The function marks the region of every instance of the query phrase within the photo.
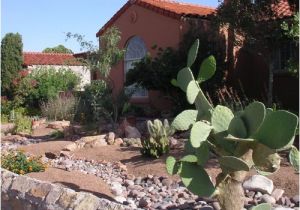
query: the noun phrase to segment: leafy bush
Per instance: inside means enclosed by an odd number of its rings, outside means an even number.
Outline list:
[[[168,137],[172,135],[174,132],[173,128],[170,127],[168,122],[165,118],[164,123],[164,124],[159,120],[157,119],[153,121],[153,123],[149,120],[148,122],[147,120],[147,125],[148,131],[150,135],[149,139],[145,140],[142,140],[142,146],[141,153],[144,155],[152,157],[159,158],[160,156],[169,152],[169,139]]]
[[[39,107],[41,102],[46,102],[51,99],[53,99],[57,97],[60,91],[71,91],[75,89],[80,83],[80,77],[69,69],[65,68],[61,68],[57,70],[53,68],[48,68],[43,67],[34,69],[32,73],[27,76],[26,79],[23,79],[18,87],[18,92],[21,97],[25,98],[24,101],[25,104],[30,107]]]
[[[1,160],[1,167],[13,172],[21,175],[32,172],[37,172],[44,171],[46,167],[46,165],[41,162],[40,157],[26,157],[26,156],[23,152],[19,151],[16,152],[12,151],[5,155],[2,155]]]
[[[1,123],[3,124],[4,123],[8,123],[9,121],[9,116],[4,114],[1,114]]]
[[[30,117],[21,115],[17,115],[17,116],[14,121],[15,123],[15,131],[16,133],[21,132],[29,133],[29,135],[32,131],[32,119]]]
[[[49,99],[48,102],[44,102],[41,104],[41,108],[42,116],[47,117],[48,120],[66,120],[73,121],[76,111],[78,104],[78,100],[76,97],[72,96],[69,96],[65,97],[57,97],[53,99]]]

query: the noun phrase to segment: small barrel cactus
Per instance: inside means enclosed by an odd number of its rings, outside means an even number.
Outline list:
[[[150,135],[149,139],[143,140],[142,141],[142,147],[141,153],[144,155],[153,157],[157,158],[164,154],[168,153],[169,151],[169,139],[168,137],[172,135],[174,133],[174,129],[169,125],[168,120],[165,119],[163,124],[160,120],[157,119],[153,121],[153,123],[149,120],[148,122],[147,120],[147,125],[148,131]]]
[[[219,105],[215,107],[207,100],[200,87],[202,82],[212,77],[216,69],[216,60],[211,56],[207,58],[202,62],[197,80],[195,79],[190,67],[195,61],[199,45],[198,39],[190,49],[188,56],[187,67],[180,70],[177,76],[177,80],[173,79],[171,83],[182,89],[186,94],[187,99],[190,104],[195,104],[196,109],[186,110],[180,113],[173,121],[172,126],[177,130],[191,130],[188,145],[190,153],[177,161],[174,157],[168,157],[166,161],[167,172],[173,175],[177,174],[181,177],[183,184],[192,192],[200,196],[211,197],[216,197],[224,210],[238,210],[243,209],[244,201],[243,202],[244,192],[241,184],[245,178],[250,168],[254,167],[258,173],[265,175],[272,173],[279,169],[280,165],[280,158],[277,152],[279,150],[292,148],[295,134],[298,123],[298,117],[290,112],[282,110],[276,111],[265,107],[263,103],[258,102],[254,102],[249,105],[242,111],[234,113],[227,107]],[[210,150],[217,154],[219,163],[222,171],[217,177],[215,186],[212,182],[210,178],[204,169],[205,164],[209,158]],[[290,158],[294,166],[299,167],[299,162],[296,160],[300,153],[293,147]],[[272,207],[267,204],[261,204],[254,209],[269,209]]]

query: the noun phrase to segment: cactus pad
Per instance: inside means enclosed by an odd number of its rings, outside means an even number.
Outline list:
[[[289,160],[292,165],[297,173],[299,173],[299,152],[296,147],[292,146],[292,147],[289,154]]]
[[[195,148],[201,147],[200,146],[201,142],[206,141],[206,140],[210,133],[212,129],[212,126],[204,122],[200,121],[197,121],[193,126],[191,130],[190,139],[191,145]]]
[[[255,135],[254,138],[258,140],[261,143],[273,149],[279,149],[284,147],[290,144],[292,141],[294,137],[298,123],[298,118],[296,115],[284,110],[280,110],[278,111],[274,111],[267,115],[263,123],[258,131]]]
[[[247,136],[247,130],[244,122],[239,116],[235,116],[231,121],[228,128],[228,133],[235,137],[240,138],[246,138]]]
[[[251,208],[250,210],[271,210],[271,204],[267,203],[262,203],[258,205]]]
[[[189,49],[187,61],[187,66],[190,67],[192,66],[195,61],[196,60],[199,47],[200,41],[199,43],[199,39],[197,39],[193,44],[191,48]]]
[[[198,161],[197,163],[200,165],[204,166],[207,161],[208,161],[209,157],[209,146],[207,142],[208,141],[205,141],[201,143],[200,147],[196,149],[196,154]]]
[[[249,171],[250,169],[247,163],[241,159],[238,158],[234,156],[223,156],[219,158],[219,162],[223,171],[225,172],[229,172],[242,171]]]
[[[227,107],[218,105],[214,110],[212,115],[212,119],[211,120],[214,131],[216,133],[222,132],[228,130],[229,125],[234,116],[231,110],[228,108]]]
[[[210,196],[214,193],[215,189],[215,188],[210,178],[206,172],[203,167],[195,164],[186,162],[182,162],[182,166],[180,176],[184,185],[193,193],[197,195],[202,196],[208,197]]]
[[[170,156],[166,159],[166,164],[167,172],[171,175],[175,175],[178,171],[178,164],[176,163],[176,159],[174,157]]]
[[[187,90],[187,94],[186,92],[188,102],[191,104],[193,104],[194,103],[197,96],[200,90],[198,83],[194,80],[192,80],[188,85]]]
[[[186,110],[177,115],[176,117],[172,123],[172,126],[174,129],[182,131],[187,130],[195,123],[197,118],[198,112],[197,110]]]
[[[216,68],[216,60],[214,56],[208,56],[201,64],[199,74],[198,73],[197,81],[200,83],[209,79],[215,74]]]
[[[188,162],[193,163],[198,162],[197,156],[193,155],[187,155],[180,159],[181,162]]]
[[[194,80],[194,77],[190,68],[188,67],[181,69],[178,74],[177,77],[177,83],[180,88],[185,92],[187,91],[187,88],[189,83]]]

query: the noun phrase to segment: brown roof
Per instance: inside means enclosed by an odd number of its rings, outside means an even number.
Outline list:
[[[129,0],[107,23],[97,32],[96,36],[98,36],[102,35],[104,31],[108,28],[133,4],[138,5],[147,9],[149,9],[162,15],[173,18],[178,19],[184,16],[191,16],[204,17],[215,12],[215,8],[200,5],[187,3],[182,3],[174,1],[168,0]]]
[[[81,65],[79,61],[72,55],[74,54],[55,53],[50,53],[30,52],[24,52],[23,54],[23,58],[24,60],[23,65],[27,66],[34,65],[67,65],[76,66]]]

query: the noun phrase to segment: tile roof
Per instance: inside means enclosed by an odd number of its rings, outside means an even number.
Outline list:
[[[272,5],[272,8],[274,12],[276,15],[275,19],[276,18],[282,18],[292,16],[294,13],[294,9],[291,4],[287,1],[289,0],[281,0],[279,1],[275,4]]]
[[[158,13],[172,18],[179,19],[184,16],[189,16],[204,17],[215,12],[215,8],[200,5],[187,3],[182,3],[174,1],[168,0],[129,0],[107,23],[97,32],[96,36],[100,36],[104,31],[112,25],[114,21],[120,17],[131,5],[135,4]]]
[[[31,52],[23,52],[23,56],[24,62],[23,60],[23,65],[27,66],[32,65],[65,65],[76,66],[81,65],[79,61],[77,60],[76,59],[73,54],[55,53],[49,53]]]

